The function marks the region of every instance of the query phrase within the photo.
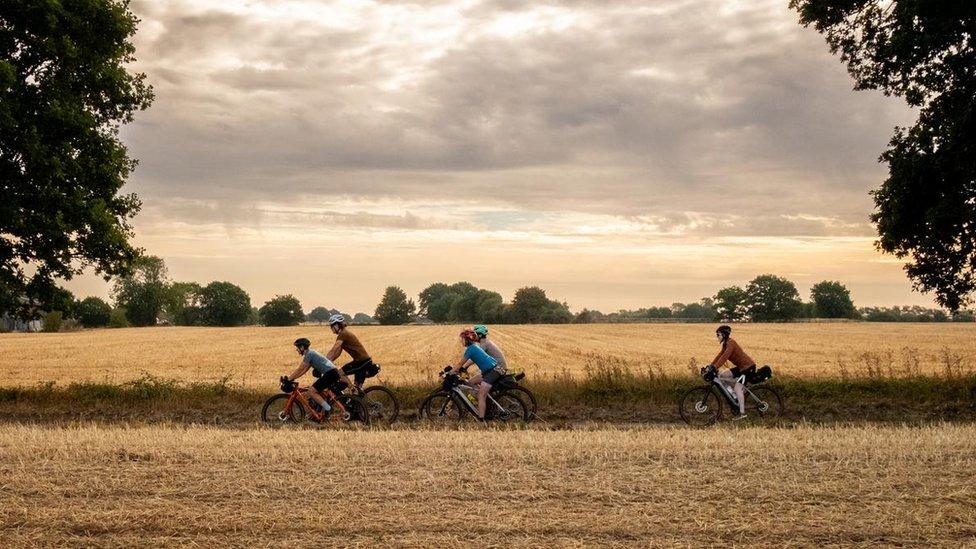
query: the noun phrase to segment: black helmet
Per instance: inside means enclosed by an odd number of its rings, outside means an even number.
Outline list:
[[[306,349],[310,347],[310,340],[306,338],[302,338],[296,339],[294,342],[294,346],[300,348],[304,348]]]
[[[720,325],[716,330],[716,334],[720,334],[724,340],[729,338],[732,332],[732,328],[727,325]]]

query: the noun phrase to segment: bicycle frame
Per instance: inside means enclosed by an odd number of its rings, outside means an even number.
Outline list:
[[[721,378],[717,375],[712,379],[711,384],[718,386],[720,394],[722,394],[731,408],[737,411],[739,406],[738,400],[734,393],[733,389],[724,382],[719,379]],[[757,404],[764,404],[750,389],[745,382],[745,375],[741,375],[733,380],[736,383],[742,383],[744,390],[743,398],[751,397]]]
[[[310,399],[307,395],[309,388],[296,387],[291,393],[284,410],[289,412],[297,400],[310,415],[313,420],[320,423],[333,414],[319,413],[311,403]],[[347,413],[346,409],[331,390],[327,389],[321,393],[324,399],[332,406],[334,411],[338,411],[342,414],[335,414],[336,417],[341,417]]]
[[[473,394],[476,390],[465,383],[463,383],[452,388],[451,392],[456,394],[465,405],[470,413],[477,417],[478,413],[476,404],[471,402],[465,393],[465,388]],[[486,403],[492,403],[500,410],[504,411],[504,409],[498,401],[489,393],[487,396]],[[489,407],[486,405],[486,414]]]

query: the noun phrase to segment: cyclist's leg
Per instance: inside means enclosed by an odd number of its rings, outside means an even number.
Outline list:
[[[317,379],[309,389],[308,394],[312,399],[326,410],[330,409],[330,407],[322,395],[321,392],[325,390],[329,387],[330,383],[328,374],[325,374]]]
[[[501,371],[494,369],[477,376],[480,380],[478,387],[478,405],[481,418],[485,417],[487,405],[487,397],[493,385],[498,381],[501,376]]]
[[[353,375],[355,384],[357,389],[361,388],[366,378],[365,370],[367,366],[371,364],[371,359],[363,359],[365,360],[352,361],[344,365],[342,368],[343,373],[347,375]]]
[[[734,388],[734,392],[738,400],[739,406],[739,414],[744,416],[745,412],[745,405],[744,386],[741,382],[736,381]]]

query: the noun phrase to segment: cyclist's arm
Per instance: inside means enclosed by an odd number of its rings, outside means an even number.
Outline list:
[[[307,372],[310,367],[308,363],[303,361],[288,377],[290,381],[295,381]]]
[[[337,339],[334,345],[326,355],[329,360],[334,362],[341,355],[342,351],[342,340]]]
[[[463,357],[462,358],[455,367],[454,372],[458,373],[474,364],[474,361]]]
[[[711,363],[717,370],[725,364],[728,360],[733,352],[733,345],[729,343],[724,351],[720,352]]]

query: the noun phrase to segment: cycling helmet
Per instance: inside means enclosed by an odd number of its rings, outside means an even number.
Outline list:
[[[479,324],[473,327],[472,331],[482,337],[488,337],[488,330],[487,326]]]
[[[337,324],[341,324],[346,325],[346,320],[343,314],[334,314],[329,317],[328,324],[331,326]]]
[[[294,346],[299,348],[303,348],[306,349],[310,347],[310,340],[306,338],[302,338],[296,339],[294,342]]]
[[[469,329],[461,331],[460,336],[466,345],[478,341],[478,336],[476,332]]]
[[[728,339],[732,332],[732,328],[727,325],[720,325],[716,330],[716,334],[720,334],[723,339]]]

